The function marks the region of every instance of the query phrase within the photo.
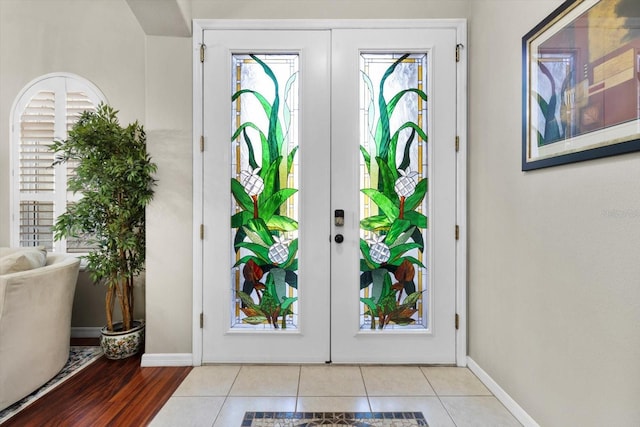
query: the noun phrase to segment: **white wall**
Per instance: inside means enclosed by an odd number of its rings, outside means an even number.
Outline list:
[[[147,320],[146,353],[191,353],[192,319],[192,277],[193,263],[192,250],[194,234],[192,230],[192,176],[193,172],[192,163],[192,59],[190,38],[162,37],[149,36],[147,40],[147,131],[149,152],[158,166],[156,196],[147,211]]]
[[[502,386],[542,426],[637,426],[640,419],[640,185],[640,153],[632,154],[529,172],[521,172],[521,37],[563,1],[484,0],[471,2],[470,47],[469,286],[469,355]]]
[[[218,0],[214,1],[206,0],[192,0],[192,15],[194,19],[232,18],[237,19],[288,19],[297,18],[338,19],[413,18],[417,19],[438,18],[467,18],[468,0]]]

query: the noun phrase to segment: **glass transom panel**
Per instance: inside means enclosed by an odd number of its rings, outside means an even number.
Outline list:
[[[233,54],[232,59],[232,104],[231,195],[232,258],[231,275],[232,295],[230,319],[232,328],[269,330],[278,329],[296,329],[298,324],[298,195],[299,170],[297,158],[298,142],[298,76],[299,58],[297,54]]]
[[[427,128],[427,55],[423,53],[360,53],[360,247],[360,329],[376,329],[399,330],[428,328],[428,302],[429,296],[427,244],[428,183]]]

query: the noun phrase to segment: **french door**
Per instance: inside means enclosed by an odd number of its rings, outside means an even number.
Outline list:
[[[201,362],[340,363],[456,363],[457,254],[456,221],[458,214],[458,160],[456,152],[457,98],[456,29],[444,25],[431,28],[378,29],[350,28],[262,30],[254,29],[202,29],[202,55],[196,65],[196,99],[201,101],[202,150],[197,155],[196,218],[202,225],[200,239],[196,242],[195,289],[194,308],[202,312],[201,327],[194,328],[194,341],[201,343]]]

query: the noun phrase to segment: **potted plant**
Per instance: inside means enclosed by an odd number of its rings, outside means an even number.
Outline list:
[[[54,239],[69,238],[84,238],[93,249],[85,256],[87,269],[93,282],[106,284],[106,325],[102,330],[101,343],[106,356],[113,359],[120,359],[137,353],[141,348],[144,336],[144,320],[134,320],[134,279],[144,270],[145,256],[145,207],[153,199],[155,180],[153,176],[157,169],[146,150],[146,137],[143,127],[136,121],[123,128],[119,123],[116,110],[105,104],[100,104],[95,111],[84,111],[69,132],[67,140],[54,142],[50,148],[56,152],[55,164],[69,162],[76,170],[68,179],[68,190],[82,195],[79,201],[67,205],[66,212],[58,217],[53,227]],[[114,309],[117,302],[122,318],[121,322],[114,322]]]

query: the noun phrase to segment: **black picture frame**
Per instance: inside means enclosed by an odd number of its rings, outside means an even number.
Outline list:
[[[522,170],[526,171],[632,152],[640,150],[640,0],[567,0],[522,38]]]

